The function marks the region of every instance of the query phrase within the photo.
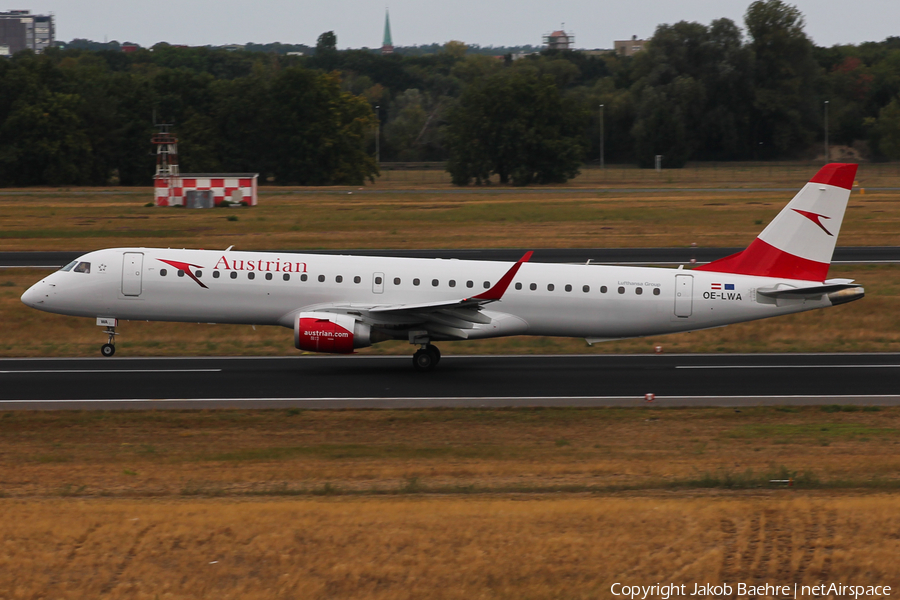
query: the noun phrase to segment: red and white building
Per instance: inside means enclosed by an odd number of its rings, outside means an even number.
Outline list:
[[[215,206],[223,204],[243,204],[249,206],[257,206],[258,196],[258,173],[226,174],[182,173],[184,174],[157,174],[154,181],[155,195],[155,205],[160,206],[190,206],[189,197],[209,198],[210,192]],[[202,194],[194,194],[190,192],[205,192]]]

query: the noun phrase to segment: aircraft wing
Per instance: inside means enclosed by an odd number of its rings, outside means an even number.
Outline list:
[[[468,339],[467,331],[479,324],[490,324],[492,319],[481,312],[481,308],[487,304],[501,300],[521,266],[531,258],[533,252],[529,251],[506,272],[494,286],[482,293],[469,297],[452,300],[426,303],[379,305],[366,306],[357,304],[341,305],[333,305],[316,309],[322,311],[364,315],[375,322],[397,328],[418,328],[447,337],[455,339]]]

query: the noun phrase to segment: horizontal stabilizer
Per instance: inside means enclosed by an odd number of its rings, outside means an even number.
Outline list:
[[[773,288],[761,288],[757,289],[757,294],[772,298],[813,298],[847,289],[859,288],[857,284],[841,283],[822,285],[798,288],[791,287]]]
[[[788,304],[810,300],[821,300],[825,295],[833,306],[858,300],[863,298],[865,294],[864,288],[853,283],[849,280],[832,280],[820,285],[796,288],[787,286],[782,287],[762,288],[757,289],[757,300],[762,303],[769,303],[779,305]]]

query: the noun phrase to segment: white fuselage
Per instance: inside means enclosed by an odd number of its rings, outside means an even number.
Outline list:
[[[21,299],[28,305],[46,311],[75,316],[141,320],[294,326],[295,317],[302,312],[330,310],[352,314],[355,306],[363,308],[460,300],[484,292],[510,269],[510,263],[483,261],[368,257],[281,253],[130,248],[93,251],[78,260],[90,263],[90,272],[57,271],[30,288]],[[468,332],[468,339],[514,335],[585,337],[588,341],[654,335],[707,328],[831,306],[827,295],[811,299],[772,300],[757,294],[757,289],[786,285],[800,288],[817,282],[811,282],[678,269],[619,266],[524,263],[501,299],[483,307],[491,323],[480,323]],[[188,274],[171,262],[190,265]],[[381,324],[390,324],[392,317],[388,313]]]

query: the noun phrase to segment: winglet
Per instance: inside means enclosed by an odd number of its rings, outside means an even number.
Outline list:
[[[510,268],[493,287],[482,293],[472,297],[472,299],[493,301],[500,300],[506,291],[522,264],[529,261],[533,254],[533,251],[529,251]]]

